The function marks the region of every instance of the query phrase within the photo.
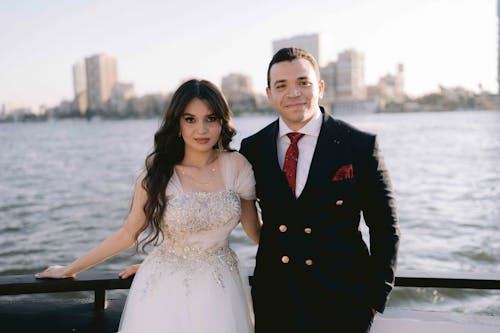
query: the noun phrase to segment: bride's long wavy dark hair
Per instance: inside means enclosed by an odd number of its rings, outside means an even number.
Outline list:
[[[147,223],[135,234],[136,252],[141,242],[143,251],[147,245],[157,245],[163,241],[164,236],[162,228],[162,223],[167,203],[166,192],[167,185],[173,174],[174,166],[182,161],[184,157],[184,142],[180,134],[180,119],[186,107],[193,99],[197,98],[205,102],[210,109],[221,122],[222,128],[219,142],[224,150],[231,150],[229,145],[236,132],[231,123],[232,113],[224,96],[217,86],[206,80],[191,79],[182,84],[175,92],[164,114],[162,122],[154,137],[154,149],[147,157],[145,163],[145,175],[141,184],[147,193],[147,200],[143,208]],[[139,235],[147,230],[146,236],[139,241]],[[215,145],[214,149],[221,148]]]

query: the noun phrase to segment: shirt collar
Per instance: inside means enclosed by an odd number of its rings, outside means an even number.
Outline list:
[[[308,135],[318,137],[321,128],[322,122],[322,113],[318,107],[317,111],[314,115],[302,128],[297,131],[294,131],[289,128],[283,120],[281,116],[279,118],[279,132],[278,138],[280,138],[291,132],[299,132]]]

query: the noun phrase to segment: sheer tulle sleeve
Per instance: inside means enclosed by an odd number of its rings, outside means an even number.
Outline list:
[[[234,152],[231,160],[234,165],[234,184],[233,188],[235,192],[239,195],[241,199],[248,200],[256,200],[255,185],[255,179],[252,167],[245,157],[239,153]]]

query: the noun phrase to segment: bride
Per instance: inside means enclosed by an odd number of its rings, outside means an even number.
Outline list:
[[[130,212],[124,226],[87,253],[67,266],[49,266],[45,271],[34,275],[38,278],[63,278],[72,277],[135,244],[136,250],[152,244],[154,248],[141,265],[132,284],[121,319],[119,331],[123,333],[138,332],[168,332],[191,333],[199,332],[240,333],[253,332],[253,316],[247,290],[247,281],[239,274],[237,257],[228,245],[229,234],[240,221],[247,235],[257,243],[259,239],[261,223],[258,219],[255,204],[255,181],[251,166],[243,156],[228,147],[235,131],[231,124],[231,113],[224,97],[217,87],[209,81],[192,79],[182,84],[175,92],[154,139],[154,151],[147,156],[145,171],[136,184]]]

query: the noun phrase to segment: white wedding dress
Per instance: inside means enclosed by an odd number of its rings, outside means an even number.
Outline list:
[[[242,333],[253,332],[253,313],[249,296],[248,277],[240,275],[237,256],[228,246],[228,236],[239,222],[241,213],[240,198],[248,200],[255,199],[255,182],[253,172],[250,165],[243,156],[236,152],[228,153],[221,153],[219,162],[224,179],[225,189],[218,192],[184,192],[179,177],[174,173],[166,189],[167,203],[164,221],[165,240],[146,257],[135,277],[129,293],[120,323],[119,333],[153,333],[157,332],[174,333]]]

